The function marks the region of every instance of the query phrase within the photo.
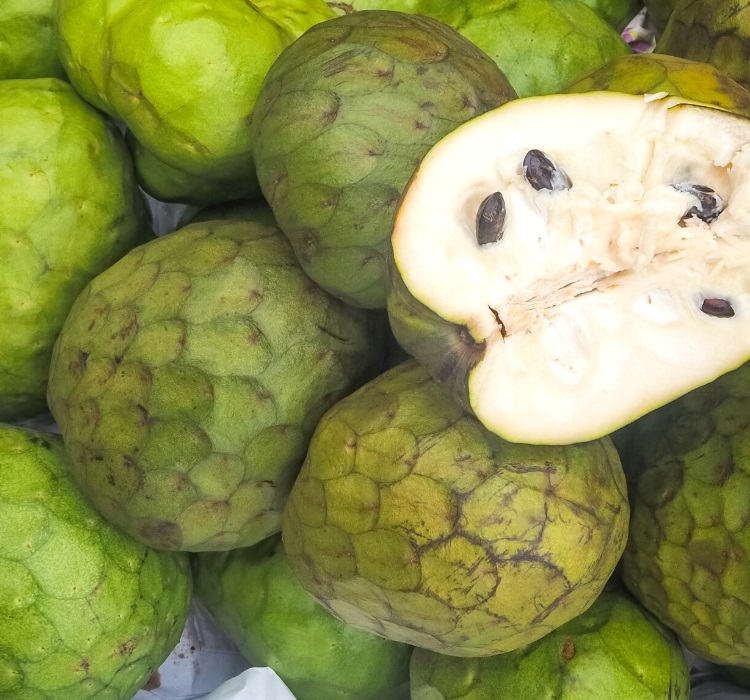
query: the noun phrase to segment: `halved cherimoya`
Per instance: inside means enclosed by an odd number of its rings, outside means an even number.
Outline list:
[[[423,160],[406,191],[393,230],[389,277],[388,312],[396,339],[492,431],[509,440],[540,444],[565,444],[597,438],[744,363],[750,356],[750,120],[726,111],[673,98],[596,92],[518,99],[464,124],[439,142]]]

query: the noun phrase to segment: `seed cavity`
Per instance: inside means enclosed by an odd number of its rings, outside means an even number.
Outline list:
[[[525,178],[534,189],[538,191],[546,190],[553,191],[569,190],[572,186],[572,182],[566,172],[552,160],[550,156],[539,150],[533,149],[528,152],[524,158],[522,167]]]
[[[709,224],[716,220],[726,207],[726,202],[720,195],[711,188],[707,186],[690,183],[676,183],[671,186],[678,191],[692,195],[697,200],[697,204],[688,209],[680,221],[682,223],[687,223],[691,218],[696,218],[705,223]]]
[[[484,245],[490,243],[499,241],[502,237],[504,233],[506,214],[506,208],[503,195],[499,192],[495,192],[484,199],[479,207],[476,218],[476,238],[479,245]]]
[[[720,318],[730,318],[734,316],[735,312],[731,304],[728,300],[719,298],[705,298],[701,305],[701,311],[710,316]]]

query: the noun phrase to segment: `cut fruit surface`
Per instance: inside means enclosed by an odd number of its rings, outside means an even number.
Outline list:
[[[541,444],[564,444],[597,438],[740,365],[750,357],[750,120],[724,111],[658,95],[642,96],[595,92],[520,99],[468,122],[438,143],[423,161],[406,192],[393,230],[388,311],[396,338],[462,401],[486,427],[509,440]]]

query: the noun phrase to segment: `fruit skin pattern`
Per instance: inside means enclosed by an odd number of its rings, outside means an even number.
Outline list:
[[[76,482],[106,518],[143,542],[158,549],[219,550],[251,545],[279,530],[282,506],[304,457],[310,435],[325,410],[369,376],[374,356],[380,352],[377,328],[369,312],[348,307],[325,293],[307,278],[297,264],[288,241],[269,223],[215,221],[192,225],[136,249],[96,279],[80,295],[57,342],[51,366],[49,404],[64,436]]]
[[[251,125],[257,175],[264,195],[307,274],[330,293],[352,304],[368,308],[385,308],[385,254],[400,197],[411,176],[432,145],[462,123],[516,97],[508,80],[490,58],[455,30],[431,18],[394,12],[367,11],[337,18],[313,27],[282,53],[265,78]]]
[[[486,656],[515,649],[538,639],[585,610],[601,592],[625,546],[629,511],[620,460],[609,438],[565,447],[513,444],[491,434],[450,399],[415,361],[409,361],[383,374],[332,408],[318,425],[304,465],[284,511],[283,538],[290,565],[306,588],[340,619],[389,638],[453,656]]]
[[[626,473],[630,487],[632,515],[629,541],[620,567],[626,585],[645,607],[675,632],[693,653],[717,663],[750,666],[750,524],[750,363],[638,420],[632,436]]]
[[[588,610],[534,643],[514,651],[485,658],[452,658],[416,648],[411,661],[411,700],[539,700],[689,700],[689,673],[686,660],[675,635],[657,621],[617,585],[609,585]]]
[[[178,643],[189,610],[192,586],[187,554],[152,551],[116,530],[91,508],[72,481],[60,436],[0,424],[0,581],[0,696],[5,700],[130,700]]]

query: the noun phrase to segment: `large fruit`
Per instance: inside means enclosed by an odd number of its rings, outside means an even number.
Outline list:
[[[617,58],[567,87],[564,92],[611,91],[645,95],[665,93],[716,106],[750,117],[750,92],[712,65],[668,55],[652,53],[640,53]]]
[[[136,249],[91,282],[77,300],[58,339],[51,366],[49,404],[63,434],[77,483],[101,512],[129,534],[156,548],[192,550],[223,549],[252,545],[279,529],[283,504],[304,455],[315,424],[329,406],[353,388],[368,368],[376,343],[369,315],[331,298],[308,279],[297,264],[290,246],[277,228],[264,222],[212,222],[192,225]]]
[[[750,0],[681,0],[675,3],[667,25],[655,46],[658,52],[682,57],[712,64],[746,88],[750,88]]]
[[[63,64],[75,88],[95,106],[122,119],[145,149],[169,167],[211,180],[252,180],[251,138],[248,126],[261,83],[278,54],[309,27],[334,16],[323,0],[296,0],[253,2],[230,0],[208,3],[198,0],[54,0]],[[178,200],[179,190],[171,195]]]
[[[187,555],[150,550],[117,531],[89,506],[72,481],[62,442],[57,435],[0,425],[0,652],[0,696],[5,700],[130,700],[178,642],[190,607],[191,581]]]
[[[304,465],[284,511],[283,536],[289,562],[304,587],[342,620],[392,639],[456,656],[487,656],[514,649],[533,642],[584,611],[598,596],[620,557],[625,544],[629,513],[620,461],[609,439],[566,447],[521,445],[502,441],[469,416],[412,360],[388,371],[333,407],[318,424]]]
[[[206,553],[195,556],[196,593],[214,615],[220,627],[236,644],[245,657],[256,666],[271,666],[299,700],[396,700],[408,697],[409,662],[412,651],[410,646],[384,639],[341,622],[324,610],[296,579],[288,564],[279,537],[275,536],[252,547],[221,553]]]
[[[411,700],[554,700],[689,700],[689,675],[687,663],[675,636],[649,615],[628,596],[615,590],[605,590],[588,610],[533,644],[517,650],[487,658],[451,658],[417,648],[411,659]]]
[[[88,281],[128,251],[149,229],[145,206],[134,180],[132,163],[119,132],[77,96],[69,84],[56,79],[0,81],[0,190],[4,193],[0,209],[0,401],[0,420],[18,420],[46,411],[45,391],[52,347],[73,302]]]
[[[431,146],[458,125],[515,96],[505,77],[486,55],[454,30],[430,18],[393,12],[369,11],[341,17],[315,26],[280,55],[263,84],[252,123],[255,159],[261,188],[282,230],[288,236],[306,273],[329,292],[351,303],[367,307],[385,306],[385,255],[398,201],[411,175]]]
[[[750,240],[746,234],[750,221],[750,120],[721,110],[665,99],[598,92],[516,100],[459,128],[428,153],[405,194],[393,229],[388,308],[397,340],[491,430],[513,441],[558,444],[598,438],[743,363],[750,355],[750,288],[746,271]]]
[[[622,563],[622,577],[635,596],[666,625],[674,630],[693,653],[718,663],[750,666],[750,424],[750,365],[746,365],[642,418],[636,427],[626,472],[630,487],[632,514],[629,542]]]
[[[3,0],[0,4],[0,80],[38,78],[48,77],[55,78],[64,78],[65,74],[57,55],[57,39],[53,24],[52,12],[53,0]]]

